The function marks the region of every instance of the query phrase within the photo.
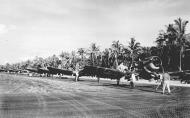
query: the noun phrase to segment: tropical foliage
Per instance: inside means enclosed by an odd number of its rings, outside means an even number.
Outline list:
[[[188,21],[176,18],[173,23],[166,25],[166,28],[158,33],[158,37],[155,40],[156,46],[143,47],[140,42],[139,42],[134,38],[128,39],[126,45],[119,42],[119,40],[113,41],[109,47],[101,51],[99,46],[95,43],[91,43],[88,49],[84,48],[80,48],[75,51],[70,52],[66,52],[62,51],[58,56],[55,54],[46,58],[39,57],[35,57],[33,60],[29,60],[17,63],[11,64],[8,63],[0,66],[0,68],[9,69],[26,69],[27,67],[40,68],[45,68],[49,66],[57,68],[63,68],[72,70],[75,69],[76,64],[79,64],[81,66],[87,65],[107,67],[108,68],[117,68],[119,64],[123,62],[129,68],[133,67],[139,60],[142,60],[150,56],[158,56],[162,59],[163,65],[165,70],[171,71],[178,70],[180,71],[184,69],[190,69],[189,63],[190,55],[189,51],[190,47],[190,34],[186,34],[186,29]]]

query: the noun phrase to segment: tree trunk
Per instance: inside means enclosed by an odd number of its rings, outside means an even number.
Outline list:
[[[179,67],[179,71],[182,71],[182,61],[181,63],[182,59],[182,52],[180,50],[180,62]]]
[[[78,70],[77,71],[76,69],[75,78],[76,83],[79,79],[79,74]]]
[[[131,67],[130,70],[133,66],[134,60],[133,55],[132,57]]]
[[[81,53],[81,60],[83,64],[84,61],[84,53]]]
[[[94,53],[91,53],[91,56],[92,66],[95,66],[95,57]]]
[[[130,55],[131,57],[131,65],[130,70],[133,66],[134,60],[133,54],[133,50]]]
[[[100,82],[100,78],[98,76],[97,78],[98,84]]]
[[[182,45],[180,52],[180,62],[179,67],[179,71],[182,71],[182,55],[183,51],[183,47]]]
[[[76,74],[75,78],[75,82],[79,81],[78,80],[78,76]]]
[[[120,79],[117,79],[117,85],[119,85],[120,81]]]
[[[115,69],[119,68],[118,67],[118,55],[116,53],[115,58],[115,67],[116,65]]]

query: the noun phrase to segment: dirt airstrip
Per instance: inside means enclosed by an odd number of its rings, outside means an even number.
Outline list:
[[[154,82],[138,81],[135,89],[130,89],[128,81],[122,81],[120,86],[116,86],[116,82],[109,80],[101,80],[99,84],[97,83],[95,79],[87,78],[81,78],[79,82],[74,82],[74,77],[67,77],[63,79],[48,78],[30,77],[15,75],[0,74],[0,117],[5,118],[127,118],[190,118],[190,87],[185,87],[177,82],[173,82],[172,85],[176,85],[171,87],[172,93],[171,95],[162,95],[160,90],[156,92],[154,90],[155,84]]]

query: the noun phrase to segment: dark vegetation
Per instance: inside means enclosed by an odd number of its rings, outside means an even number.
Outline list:
[[[166,26],[166,29],[160,31],[155,41],[156,46],[144,47],[138,42],[137,42],[135,38],[131,38],[127,44],[122,44],[118,41],[113,41],[111,47],[105,49],[101,52],[99,47],[96,43],[92,43],[89,49],[80,48],[75,51],[69,52],[71,53],[62,51],[58,56],[56,55],[50,56],[46,58],[39,57],[35,57],[35,59],[12,64],[8,63],[4,65],[1,65],[0,69],[25,69],[29,67],[34,68],[42,68],[51,67],[58,68],[62,69],[75,70],[76,65],[78,62],[80,66],[88,65],[93,66],[97,66],[102,67],[111,68],[115,69],[119,64],[123,62],[128,68],[134,67],[139,61],[151,56],[156,56],[160,57],[163,63],[164,70],[169,71],[173,71],[190,70],[190,61],[189,63],[190,55],[190,34],[186,33],[186,27],[189,22],[178,17],[173,23]]]

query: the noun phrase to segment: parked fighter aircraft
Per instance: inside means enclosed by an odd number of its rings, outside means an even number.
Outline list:
[[[105,78],[116,79],[117,81],[117,85],[119,85],[120,79],[121,78],[130,74],[129,71],[125,73],[116,69],[112,69],[103,67],[93,66],[86,66],[80,71],[79,72],[79,77],[82,76],[92,76],[97,77],[99,83],[100,78]]]
[[[44,68],[38,68],[38,72],[44,74],[50,74],[50,71],[48,69]]]

